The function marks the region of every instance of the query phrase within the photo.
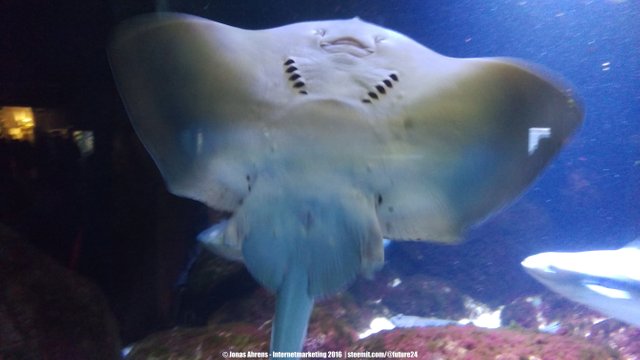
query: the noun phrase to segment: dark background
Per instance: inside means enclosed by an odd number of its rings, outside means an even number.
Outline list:
[[[195,14],[235,26],[255,29],[308,20],[359,17],[405,34],[445,55],[463,57],[496,56],[518,57],[544,65],[573,82],[586,108],[585,125],[536,183],[515,204],[469,232],[466,243],[453,247],[401,242],[387,248],[388,265],[406,274],[420,272],[447,279],[474,297],[495,305],[540,287],[520,270],[519,261],[533,253],[554,250],[579,250],[620,247],[640,234],[640,6],[636,1],[518,1],[498,0],[482,1],[366,0],[342,1],[186,0],[165,2],[112,0],[0,0],[0,106],[29,106],[60,111],[69,126],[95,132],[95,152],[78,173],[56,182],[44,181],[27,185],[3,184],[1,221],[27,235],[33,242],[62,263],[95,280],[106,293],[121,324],[125,343],[172,324],[173,286],[189,260],[195,235],[207,225],[209,214],[203,206],[168,194],[154,165],[133,133],[111,79],[105,49],[113,25],[128,17],[162,8]]]

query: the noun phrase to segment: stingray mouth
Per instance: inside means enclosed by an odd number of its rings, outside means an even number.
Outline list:
[[[350,54],[354,56],[361,57],[367,56],[373,53],[373,49],[372,49],[361,42],[353,38],[349,37],[343,37],[345,38],[340,38],[330,41],[322,41],[319,46],[326,51],[332,53],[346,53]]]

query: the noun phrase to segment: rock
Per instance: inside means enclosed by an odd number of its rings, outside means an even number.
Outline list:
[[[130,360],[152,359],[156,360],[173,359],[219,359],[222,352],[255,352],[268,351],[271,328],[271,321],[276,299],[264,289],[258,289],[248,298],[229,302],[221,307],[210,316],[207,327],[177,328],[172,330],[154,334],[135,344],[125,359]],[[353,324],[358,323],[358,308],[349,295],[342,294],[319,302],[313,309],[303,351],[325,351],[329,349],[344,349],[354,344],[357,339],[357,332]]]
[[[251,324],[235,323],[195,328],[178,328],[154,334],[134,345],[130,353],[126,356],[126,360],[146,360],[150,359],[161,360],[220,359],[226,357],[223,353],[236,352],[268,352],[269,336],[266,331],[257,328]]]
[[[358,336],[358,323],[363,328],[367,327],[368,323],[361,322],[362,317],[358,307],[348,294],[340,294],[324,300],[318,301],[314,307],[310,320],[307,336],[304,345],[304,351],[311,351],[329,349],[341,349],[354,343]],[[275,306],[275,297],[264,289],[260,288],[251,296],[242,300],[229,302],[222,307],[209,318],[209,326],[220,327],[236,322],[240,322],[252,326],[256,329],[262,329],[270,334],[272,318]]]
[[[0,359],[32,359],[65,360],[87,359],[108,360],[120,358],[120,343],[115,320],[101,291],[89,281],[73,273],[42,254],[6,228],[0,225],[0,282],[2,289],[0,293]]]
[[[203,249],[198,255],[189,270],[186,279],[179,292],[179,302],[177,306],[177,325],[189,327],[205,325],[212,313],[225,314],[218,309],[228,303],[235,303],[251,296],[259,286],[248,272],[242,263],[226,260]],[[238,317],[224,320],[227,321],[238,321]]]
[[[271,322],[275,306],[275,297],[263,288],[257,288],[254,292],[243,298],[235,299],[228,301],[211,314],[206,324],[213,325],[217,325],[236,322],[240,322],[255,325],[257,328]]]

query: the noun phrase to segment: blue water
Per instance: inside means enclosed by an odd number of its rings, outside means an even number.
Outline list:
[[[556,250],[581,250],[619,247],[640,235],[640,4],[637,0],[617,1],[518,0],[436,1],[419,0],[315,1],[180,1],[170,2],[171,8],[240,27],[257,29],[310,20],[358,17],[403,33],[442,54],[459,57],[502,56],[518,57],[550,68],[573,84],[586,109],[585,125],[533,186],[514,204],[469,232],[465,243],[455,247],[407,243],[397,243],[387,248],[388,265],[406,273],[422,272],[445,278],[487,302],[499,302],[527,291],[539,290],[538,285],[521,271],[519,263],[524,257],[537,252]]]

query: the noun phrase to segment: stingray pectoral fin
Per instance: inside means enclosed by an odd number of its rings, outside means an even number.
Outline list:
[[[109,59],[117,86],[135,130],[158,166],[171,192],[203,202],[213,208],[233,211],[247,191],[245,176],[251,173],[251,166],[246,154],[250,154],[252,145],[259,146],[260,142],[254,135],[260,131],[250,115],[262,112],[265,101],[259,77],[255,77],[255,58],[267,59],[270,53],[253,44],[260,42],[261,33],[235,28],[196,17],[172,14],[156,14],[130,20],[117,28],[109,47]],[[242,143],[251,138],[244,147],[233,146]],[[232,157],[234,161],[225,160]]]
[[[197,240],[204,246],[204,248],[218,255],[231,260],[243,262],[244,260],[242,254],[242,244],[240,239],[236,236],[236,232],[234,228],[236,222],[225,220],[214,225],[203,231],[197,236]]]
[[[582,108],[567,85],[553,79],[544,71],[507,59],[453,59],[444,57],[431,62],[439,67],[439,72],[420,75],[420,69],[416,69],[416,74],[405,81],[405,86],[418,89],[408,99],[407,112],[392,122],[400,135],[397,147],[407,148],[412,157],[389,163],[388,171],[404,175],[395,179],[395,186],[382,194],[385,202],[378,211],[385,237],[397,239],[425,239],[447,242],[455,241],[466,227],[485,218],[517,197],[537,176],[581,123],[583,116]],[[420,89],[418,83],[429,81],[431,86]]]

